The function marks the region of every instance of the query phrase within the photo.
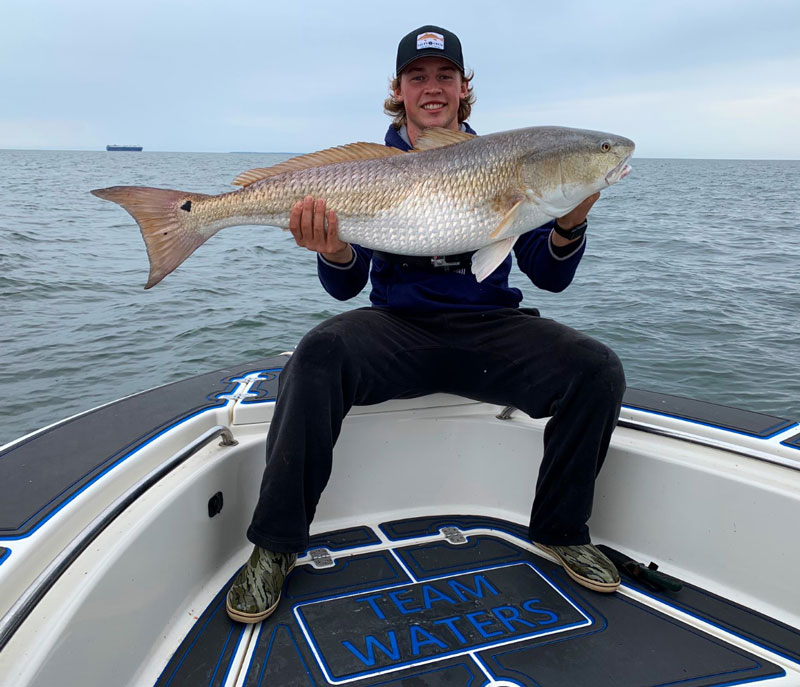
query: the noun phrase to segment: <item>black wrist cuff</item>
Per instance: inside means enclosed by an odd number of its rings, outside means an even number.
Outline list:
[[[571,229],[567,230],[560,227],[557,220],[555,220],[553,226],[553,231],[560,236],[568,240],[574,240],[584,235],[587,229],[588,223],[586,220]]]

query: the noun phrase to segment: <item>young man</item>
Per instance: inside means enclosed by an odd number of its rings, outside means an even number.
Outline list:
[[[559,560],[573,579],[596,591],[613,592],[620,582],[614,565],[590,543],[587,522],[591,513],[595,478],[603,462],[618,416],[625,383],[618,357],[601,343],[519,306],[523,294],[508,285],[512,256],[479,285],[469,270],[470,254],[449,256],[444,261],[387,254],[339,241],[335,212],[326,212],[324,199],[305,198],[291,212],[290,229],[298,245],[318,253],[318,275],[325,290],[340,301],[356,296],[371,278],[371,306],[328,319],[305,336],[281,373],[279,393],[267,441],[267,463],[258,504],[247,534],[256,547],[226,597],[228,613],[234,620],[258,623],[276,609],[285,578],[308,543],[308,530],[332,468],[332,453],[344,417],[353,405],[373,404],[397,397],[446,391],[486,402],[514,406],[534,417],[548,417],[543,459],[536,487],[529,528],[530,539]],[[410,151],[424,129],[435,126],[474,133],[466,123],[473,99],[458,37],[441,27],[423,26],[404,37],[398,45],[396,75],[385,110],[395,116],[385,138],[387,145]],[[586,215],[599,194],[593,195],[567,215],[518,237],[513,251],[519,268],[540,288],[558,292],[569,286],[585,248]]]

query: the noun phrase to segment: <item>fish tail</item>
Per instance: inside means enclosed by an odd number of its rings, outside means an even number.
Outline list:
[[[174,270],[216,231],[198,231],[190,222],[193,204],[210,196],[202,194],[155,188],[131,186],[116,186],[90,191],[93,195],[119,204],[132,216],[139,226],[145,243],[150,264],[149,278],[144,289],[149,289]]]

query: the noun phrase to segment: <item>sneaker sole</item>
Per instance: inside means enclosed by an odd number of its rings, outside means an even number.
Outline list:
[[[600,582],[581,576],[569,567],[565,562],[555,551],[544,545],[534,542],[535,546],[553,556],[565,570],[569,577],[582,586],[601,593],[612,593],[618,590],[621,582],[612,582],[608,583]]]
[[[230,606],[226,596],[226,610],[229,617],[234,621],[246,624],[254,624],[263,621],[274,613],[280,602],[282,594],[279,593],[278,598],[273,605],[261,612],[257,613],[249,614],[235,609]],[[288,570],[286,574],[287,578],[296,565],[293,563]]]

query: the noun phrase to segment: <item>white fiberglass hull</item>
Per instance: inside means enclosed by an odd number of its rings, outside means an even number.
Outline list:
[[[251,549],[244,536],[256,498],[264,462],[264,444],[274,404],[261,387],[282,362],[266,373],[255,368],[227,383],[212,405],[165,426],[120,456],[28,531],[0,539],[0,640],[0,673],[14,686],[180,684],[176,653],[195,629]],[[800,594],[797,587],[800,553],[794,528],[800,519],[800,450],[796,423],[762,438],[626,405],[598,482],[591,528],[594,541],[622,551],[637,561],[656,561],[667,574],[768,617],[783,632],[781,641],[747,635],[624,581],[618,596],[659,614],[776,669],[768,675],[740,672],[742,683],[772,678],[774,684],[800,685]],[[369,533],[363,543],[329,550],[335,570],[371,557],[405,561],[386,523],[455,518],[468,542],[516,550],[510,561],[525,575],[539,575],[557,590],[561,584],[548,559],[521,536],[527,523],[540,459],[545,420],[533,420],[519,412],[498,420],[501,409],[451,396],[435,395],[356,409],[347,417],[335,454],[334,471],[318,509],[312,534],[353,529]],[[387,643],[390,630],[370,630],[362,635],[383,640],[386,652],[368,656],[369,643],[350,642],[350,660],[363,658],[363,671],[338,666],[323,641],[303,625],[303,602],[283,601],[299,628],[293,636],[304,666],[319,684],[371,684],[409,674],[416,658],[422,675],[437,675],[455,663],[469,665],[492,685],[511,685],[484,652],[517,650],[519,623],[471,619],[476,640],[456,641],[452,625],[449,635],[412,635],[409,655]],[[257,684],[265,628],[232,626],[212,684]],[[127,500],[124,496],[204,433],[217,426],[229,427],[237,445],[221,446],[216,438]],[[408,535],[400,547],[454,548],[437,528]],[[402,563],[408,576],[402,591],[409,611],[415,590],[426,589],[417,571]],[[308,554],[298,561],[298,571],[311,577],[327,574]],[[575,592],[561,589],[592,623],[600,616]],[[211,517],[208,501],[221,492],[223,508]],[[401,583],[366,585],[377,596]],[[74,551],[66,565],[55,566],[65,551]],[[390,632],[407,632],[415,617]],[[446,570],[429,579],[449,580]],[[125,505],[109,519],[116,501]],[[504,567],[482,558],[483,567]],[[5,457],[21,447],[9,445]]]

